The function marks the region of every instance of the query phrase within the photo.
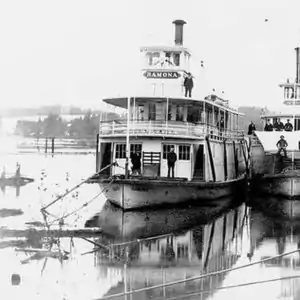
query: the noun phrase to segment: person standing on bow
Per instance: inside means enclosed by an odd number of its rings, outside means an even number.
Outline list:
[[[284,156],[287,157],[287,153],[286,149],[288,145],[287,141],[285,140],[283,134],[282,136],[281,134],[280,139],[277,143],[276,146],[278,147],[278,151],[277,153],[279,156],[282,150],[284,152]]]
[[[170,172],[172,169],[172,178],[174,178],[174,170],[175,164],[177,160],[177,156],[175,152],[174,153],[174,148],[171,148],[170,151],[167,156],[168,170],[168,177],[170,177]]]
[[[132,154],[131,155],[132,170],[132,174],[135,175],[141,175],[141,157],[139,153],[134,149]]]
[[[185,97],[190,97],[190,98],[192,97],[193,81],[191,73],[187,73],[187,76],[184,81],[185,93]]]
[[[254,123],[253,122],[252,120],[248,127],[248,135],[252,135],[256,129],[256,127]]]

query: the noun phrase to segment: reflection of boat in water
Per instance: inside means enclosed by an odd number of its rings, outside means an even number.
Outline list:
[[[234,265],[240,257],[238,251],[241,246],[239,242],[245,223],[248,211],[244,205],[226,211],[225,205],[220,207],[193,207],[182,209],[163,211],[126,212],[108,204],[98,216],[98,226],[102,227],[104,233],[109,234],[106,238],[106,245],[110,245],[103,248],[96,255],[98,264],[103,268],[108,267],[115,272],[121,272],[123,280],[109,291],[105,296],[124,292],[124,283],[126,279],[127,289],[137,289],[196,276],[202,273],[226,269]],[[169,297],[199,290],[199,286],[206,288],[220,286],[227,274],[223,273],[219,275],[172,286],[137,293],[132,295],[132,299],[147,299],[154,296],[162,296]],[[125,261],[129,263],[125,272],[123,266]],[[204,298],[209,294],[203,294]],[[99,240],[103,245],[103,240]]]
[[[271,217],[264,211],[251,212],[250,226],[251,240],[250,255],[256,260],[261,260],[270,258],[288,252],[296,250],[300,248],[300,223],[291,221],[283,220],[276,217]],[[300,266],[300,255],[298,251],[292,254],[271,259],[262,263],[261,268],[262,272],[264,268],[268,268],[269,272],[276,276],[275,273],[280,276],[291,276],[299,274]],[[281,297],[276,299],[299,299],[300,287],[300,279],[291,279],[287,280],[282,280],[279,286],[278,292]]]
[[[100,213],[96,215],[90,220],[86,224],[87,227],[100,227],[104,233],[116,240],[121,241],[148,237],[156,235],[167,234],[186,229],[209,221],[212,217],[216,217],[222,213],[232,205],[232,199],[228,198],[224,198],[217,202],[212,203],[207,206],[202,206],[194,207],[192,206],[179,208],[172,208],[156,210],[143,210],[125,211],[116,206],[109,201],[106,202]]]
[[[265,216],[273,218],[278,218],[282,220],[291,221],[300,221],[300,200],[293,200],[282,197],[270,196],[272,195],[264,196],[257,196],[257,195],[249,198],[249,204],[256,210],[263,212]]]

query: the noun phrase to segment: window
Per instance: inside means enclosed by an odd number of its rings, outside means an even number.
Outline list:
[[[149,53],[147,54],[149,58],[148,62],[149,66],[151,66],[157,64],[158,60],[160,56],[160,53],[159,52],[155,52],[153,53]]]
[[[173,56],[173,61],[175,66],[179,66],[180,64],[180,53],[174,53]]]
[[[172,120],[172,106],[170,103],[168,106],[168,121]]]
[[[183,121],[183,106],[177,105],[176,108],[176,121]]]
[[[179,160],[190,160],[190,145],[179,145]]]
[[[164,144],[163,147],[163,159],[167,159],[167,156],[171,149],[171,148],[175,148],[174,145],[166,144]]]
[[[149,109],[148,116],[148,120],[156,120],[156,104],[154,103],[149,103]]]
[[[115,158],[118,159],[122,159],[126,158],[126,144],[116,144],[116,149]]]
[[[144,121],[144,105],[138,105],[137,115],[137,119],[141,121]]]
[[[140,154],[141,157],[141,155],[142,145],[140,144],[131,144],[130,147],[130,156],[133,152],[134,149],[135,151],[135,152]]]

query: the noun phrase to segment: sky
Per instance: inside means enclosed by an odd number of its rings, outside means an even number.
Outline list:
[[[58,0],[47,1],[35,0],[0,1],[0,110],[7,107],[24,107],[61,104],[95,108],[101,104],[101,99],[119,91],[129,92],[139,74],[139,47],[144,45],[159,44],[173,44],[174,36],[173,19],[184,19],[187,23],[184,29],[184,45],[192,51],[194,64],[200,66],[200,60],[204,61],[205,68],[201,70],[201,76],[195,79],[195,84],[210,92],[213,88],[224,91],[226,98],[236,105],[248,105],[271,106],[282,102],[283,92],[277,85],[288,77],[295,77],[295,47],[300,45],[300,1],[294,0],[162,0],[124,0],[96,1]]]

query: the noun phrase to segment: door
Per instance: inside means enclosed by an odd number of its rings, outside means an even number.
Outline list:
[[[162,149],[161,166],[161,176],[163,177],[167,177],[168,173],[167,156],[171,149],[172,148],[174,148],[174,152],[177,154],[177,158],[178,160],[178,155],[176,147],[176,145],[172,144],[162,144]],[[174,174],[176,177],[176,169],[177,163],[176,161],[174,170]]]
[[[100,164],[100,169],[101,169],[112,163],[112,143],[101,143],[100,148],[100,153],[99,153],[101,161]],[[111,171],[110,168],[108,168],[101,172],[104,174],[109,175]]]
[[[120,167],[115,166],[115,167],[112,168],[112,175],[121,174],[125,174],[126,153],[126,144],[124,143],[116,143],[114,146],[114,162],[118,162],[117,163]]]
[[[177,177],[181,177],[191,179],[191,145],[187,144],[177,145],[177,159],[175,172],[175,176]]]
[[[200,144],[202,145],[194,145],[194,153],[196,154],[194,162],[194,166],[193,179],[198,180],[204,180],[204,145]]]

